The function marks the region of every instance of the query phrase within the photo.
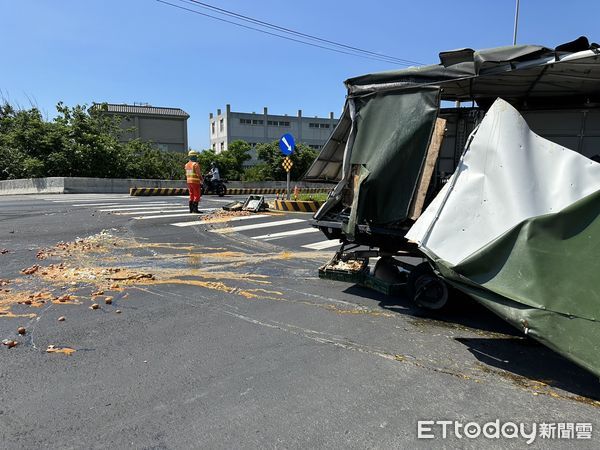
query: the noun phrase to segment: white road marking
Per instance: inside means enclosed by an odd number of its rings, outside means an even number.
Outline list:
[[[65,194],[45,195],[41,195],[37,197],[47,199],[53,200],[58,199],[70,199],[77,198],[81,199],[92,198],[136,198],[126,194],[105,194],[98,193],[94,194]]]
[[[271,222],[263,222],[255,224],[239,226],[237,227],[231,227],[215,230],[211,230],[211,232],[222,233],[227,233],[243,231],[264,228],[273,227],[291,224],[295,223],[306,222],[302,219],[286,219],[288,220],[283,220]]]
[[[190,218],[197,219],[198,217],[202,217],[202,213],[200,216],[186,212],[188,213],[168,214],[155,215],[134,217],[133,219],[138,220],[143,220],[161,218],[165,218],[180,217],[189,216]],[[211,211],[216,209],[218,208],[206,208],[201,212],[207,211]]]
[[[77,207],[98,206],[117,206],[122,205],[119,203],[94,203],[90,204],[74,204],[70,206]]]
[[[337,246],[341,246],[341,243],[337,240],[328,240],[324,241],[318,242],[311,244],[304,245],[301,247],[313,250],[321,250]]]
[[[132,203],[130,202],[126,202],[114,201],[109,203],[80,203],[70,205],[72,206],[79,206],[83,207],[90,206],[102,206],[102,205],[119,207],[120,206],[131,206],[133,207],[150,206],[156,205],[173,204],[168,202],[143,202],[145,203],[137,202]]]
[[[130,200],[134,200],[134,198],[126,197],[97,197],[93,198],[76,198],[56,200],[54,199],[42,199],[58,203],[66,203],[81,202],[85,203],[90,202],[95,202],[104,201],[102,202],[111,201],[109,202],[117,201]],[[137,198],[135,200],[139,201]]]
[[[187,211],[189,214],[189,209],[183,209],[179,208],[159,209],[140,210],[124,212],[114,212],[115,215],[147,215],[151,214],[172,213],[182,213]]]
[[[214,198],[202,197],[201,203],[202,202],[206,201],[208,202],[227,203],[231,203],[237,200],[227,199],[218,199]]]
[[[256,214],[258,215],[244,216],[231,218],[227,220],[222,222],[206,221],[199,221],[187,222],[171,223],[170,225],[181,227],[193,226],[202,225],[209,223],[226,223],[236,221],[251,219],[268,217],[272,216],[261,214]]]
[[[268,241],[278,239],[285,237],[316,232],[320,231],[319,229],[311,227],[312,228],[303,228],[301,229],[282,232],[275,233],[252,237],[252,239],[262,239]]]
[[[111,202],[111,203],[124,201],[122,200],[124,199],[112,199],[108,198],[110,199],[88,199],[90,200],[83,199],[61,200],[54,200],[51,202],[56,203],[78,203],[85,204],[103,202]]]
[[[171,208],[180,208],[188,205],[180,204],[174,204],[164,203],[162,204],[136,205],[134,206],[117,205],[117,207],[113,207],[105,209],[100,209],[100,211],[105,212],[128,211],[132,211],[144,209],[148,209]]]

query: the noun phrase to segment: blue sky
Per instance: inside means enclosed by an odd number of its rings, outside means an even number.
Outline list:
[[[188,125],[190,145],[197,149],[209,148],[208,114],[230,103],[235,111],[260,111],[266,105],[273,114],[295,114],[300,108],[306,116],[324,116],[333,110],[338,117],[344,101],[343,79],[365,73],[402,68],[396,65],[334,53],[264,35],[173,8],[151,0],[0,0],[3,36],[0,70],[0,92],[12,102],[28,108],[31,101],[52,118],[56,102],[62,101],[69,105],[104,101],[122,103],[146,102],[156,106],[181,107],[191,115]],[[206,0],[210,4],[303,32],[357,47],[423,63],[438,63],[438,51],[464,47],[483,48],[512,44],[515,0],[423,0],[419,1],[389,0],[356,1]],[[586,34],[592,41],[600,42],[600,0],[521,0],[518,43],[532,43],[553,46]]]

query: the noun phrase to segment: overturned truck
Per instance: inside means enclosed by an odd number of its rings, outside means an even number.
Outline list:
[[[527,334],[600,376],[600,283],[598,276],[600,259],[600,50],[583,37],[552,49],[534,45],[503,47],[478,51],[463,49],[440,53],[440,64],[362,76],[346,80],[348,95],[341,120],[307,174],[306,180],[336,183],[327,200],[312,221],[329,239],[340,239],[343,244],[335,259],[379,257],[374,275],[393,280],[394,274],[408,273],[408,293],[421,307],[440,308],[448,299],[448,285],[466,293]],[[413,267],[400,256],[420,256],[427,262]]]

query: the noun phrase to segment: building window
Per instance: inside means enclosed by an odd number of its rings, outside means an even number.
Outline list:
[[[290,126],[290,122],[288,121],[268,121],[268,125],[271,126],[288,127]]]
[[[220,145],[220,150],[223,151],[224,151],[225,147],[225,143],[223,142],[221,142]]]
[[[309,145],[309,147],[316,150],[319,150],[324,146],[320,145]]]
[[[330,124],[326,123],[311,123],[313,122],[309,123],[309,128],[323,128],[327,129],[330,128]]]
[[[220,132],[223,132],[224,130],[224,121],[225,120],[221,119],[219,121],[219,128]]]
[[[330,125],[326,123],[321,123],[320,126],[320,128],[328,128],[326,129],[330,128]]]
[[[215,151],[216,151],[216,145],[214,142],[212,145],[212,150]]]
[[[213,122],[211,123],[211,127],[212,135],[216,134],[215,133],[215,122]]]
[[[240,124],[247,125],[263,125],[264,123],[265,122],[261,119],[252,119],[240,118]]]

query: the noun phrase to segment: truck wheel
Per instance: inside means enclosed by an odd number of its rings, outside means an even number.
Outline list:
[[[373,270],[373,275],[377,278],[389,283],[401,283],[407,279],[402,277],[397,265],[393,264],[391,257],[384,257],[379,258]]]
[[[447,304],[449,296],[448,286],[443,280],[434,273],[430,265],[426,261],[416,266],[410,273],[408,279],[408,287],[410,298],[417,306],[431,310],[438,310],[442,308]]]

